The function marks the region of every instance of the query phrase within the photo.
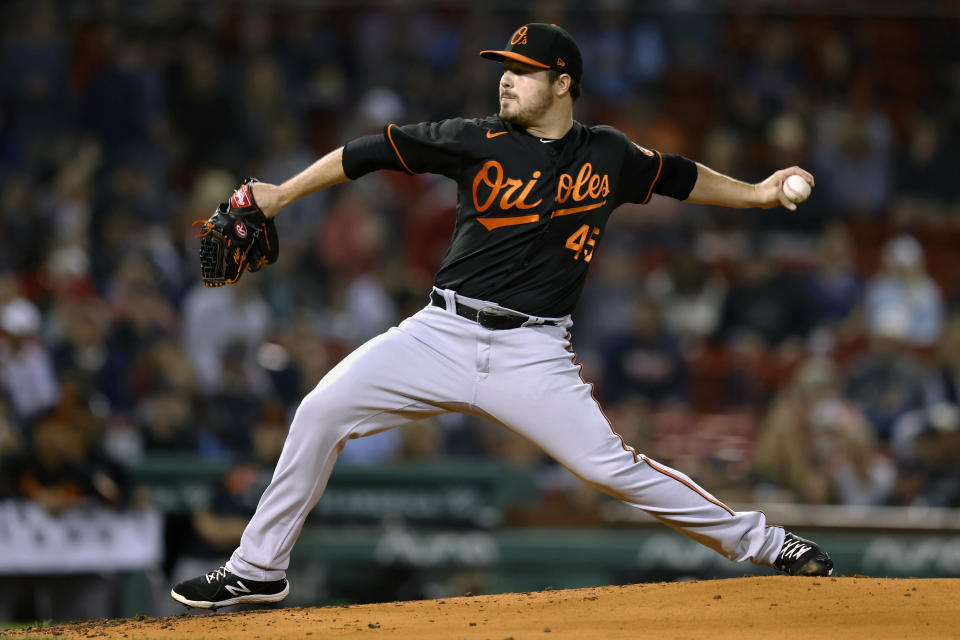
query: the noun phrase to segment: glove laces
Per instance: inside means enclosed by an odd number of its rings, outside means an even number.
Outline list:
[[[191,227],[199,224],[203,225],[204,229],[200,233],[200,234],[194,237],[198,238],[202,238],[208,235],[213,231],[214,227],[212,223],[207,220],[197,220],[192,223]]]

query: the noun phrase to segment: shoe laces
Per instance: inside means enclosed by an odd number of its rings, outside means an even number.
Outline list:
[[[225,578],[228,572],[225,566],[220,566],[216,571],[208,573],[205,575],[208,584],[216,580],[221,578]]]
[[[793,560],[798,559],[813,548],[812,547],[792,537],[786,540],[778,555],[783,560]]]

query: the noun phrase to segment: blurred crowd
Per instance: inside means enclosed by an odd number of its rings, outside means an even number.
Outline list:
[[[178,454],[238,463],[224,484],[223,510],[194,520],[201,538],[218,549],[230,549],[256,501],[257,469],[269,471],[296,403],[341,356],[423,306],[454,224],[455,186],[444,178],[381,172],[297,202],[278,217],[282,248],[279,263],[221,289],[200,286],[194,220],[206,218],[246,175],[279,182],[352,137],[378,131],[386,124],[494,113],[500,68],[476,57],[480,49],[500,47],[516,25],[532,20],[565,24],[580,43],[586,63],[578,120],[616,125],[642,145],[687,156],[751,182],[795,163],[814,172],[817,188],[798,212],[723,210],[656,198],[647,206],[625,206],[613,216],[575,318],[574,341],[585,374],[620,432],[639,450],[688,472],[724,498],[867,505],[960,506],[960,260],[955,252],[960,233],[960,50],[955,46],[958,16],[754,15],[744,10],[693,12],[696,2],[636,12],[628,2],[548,2],[497,8],[413,1],[367,3],[362,11],[347,4],[62,1],[16,2],[4,9],[0,59],[0,495],[31,498],[53,513],[84,501],[123,506],[137,501],[126,467],[147,455]],[[493,456],[537,470],[547,496],[572,504],[591,500],[538,451],[505,431],[466,416],[449,416],[347,444],[345,464],[377,465],[399,460]]]

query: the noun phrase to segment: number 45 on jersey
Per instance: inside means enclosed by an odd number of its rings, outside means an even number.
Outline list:
[[[573,260],[578,260],[582,257],[585,262],[590,262],[592,258],[593,254],[600,231],[599,227],[584,224],[571,235],[568,238],[565,244],[566,248],[574,252]]]

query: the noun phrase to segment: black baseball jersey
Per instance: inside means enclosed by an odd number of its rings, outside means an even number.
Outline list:
[[[387,125],[382,135],[358,139],[344,146],[343,163],[345,174],[354,179],[373,169],[392,168],[414,173],[440,173],[458,183],[457,219],[452,241],[435,279],[436,287],[452,289],[465,296],[489,301],[532,315],[557,318],[572,312],[581,293],[592,257],[600,244],[611,212],[623,202],[646,203],[655,192],[685,200],[696,181],[696,163],[681,157],[648,150],[633,143],[625,134],[609,126],[585,126],[575,121],[569,132],[560,140],[541,139],[494,115],[485,119],[455,119],[405,126]]]

